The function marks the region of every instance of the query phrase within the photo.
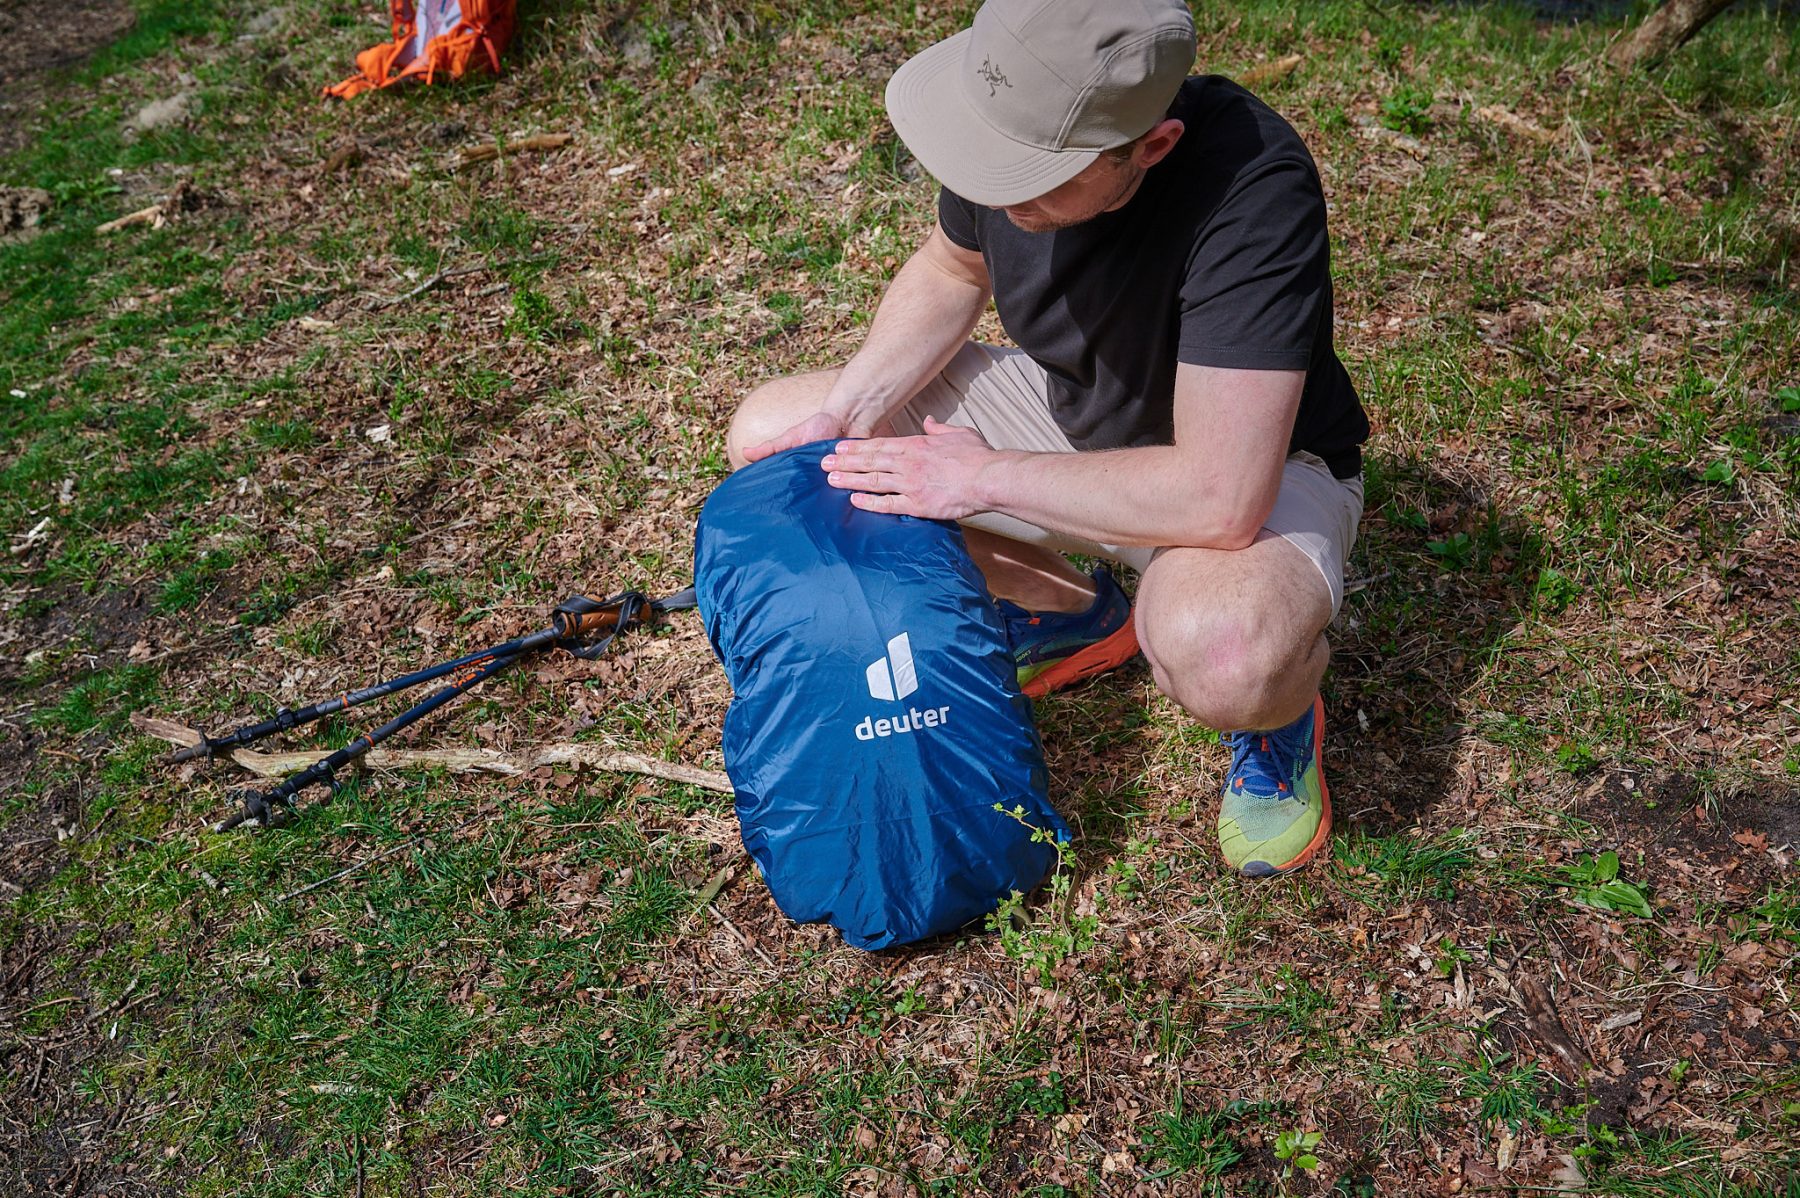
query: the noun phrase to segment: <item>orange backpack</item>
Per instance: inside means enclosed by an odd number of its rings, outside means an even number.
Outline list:
[[[359,73],[323,91],[325,95],[346,99],[367,90],[389,86],[404,79],[418,77],[430,84],[438,71],[446,71],[452,79],[460,78],[472,63],[484,62],[498,74],[500,56],[515,29],[515,0],[418,0],[390,0],[394,40],[363,51],[356,59]]]

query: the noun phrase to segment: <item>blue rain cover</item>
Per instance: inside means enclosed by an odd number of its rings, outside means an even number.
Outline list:
[[[1068,829],[1046,800],[1046,771],[1029,701],[1021,694],[1002,625],[956,524],[865,512],[827,483],[818,463],[836,442],[823,441],[786,451],[735,473],[707,499],[697,531],[695,576],[701,617],[736,695],[724,722],[723,749],[744,841],[782,911],[797,922],[828,921],[854,946],[871,950],[951,931],[990,912],[1013,890],[1028,891],[1042,880],[1055,859],[1052,845],[1032,842],[1030,828],[993,808],[1022,806],[1028,823],[1067,839]]]

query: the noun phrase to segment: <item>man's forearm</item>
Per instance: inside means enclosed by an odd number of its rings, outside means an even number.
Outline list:
[[[851,436],[867,436],[889,414],[903,405],[946,365],[970,335],[988,301],[988,289],[933,261],[929,245],[909,259],[895,277],[879,306],[863,348],[846,364],[825,403],[825,411],[841,418]]]
[[[1001,513],[1043,528],[1109,544],[1240,549],[1250,545],[1275,506],[1306,372],[1225,368],[1178,363],[1175,383],[1173,444],[1101,451],[1041,453],[997,450],[977,430],[952,426],[926,416],[922,435],[842,441],[821,462],[831,485],[858,492],[851,501],[866,510],[959,521],[986,511]]]
[[[1148,546],[1182,546],[1234,550],[1249,545],[1273,508],[1276,489],[1249,477],[1266,472],[1200,470],[1192,453],[1172,445],[1077,453],[996,452],[984,464],[974,485],[979,506],[1058,532],[1110,544]]]

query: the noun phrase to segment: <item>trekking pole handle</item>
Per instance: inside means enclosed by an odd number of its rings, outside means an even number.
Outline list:
[[[566,639],[581,639],[624,630],[621,625],[634,626],[648,612],[648,604],[633,592],[603,602],[580,596],[571,597],[553,613],[553,625],[559,637]]]
[[[652,600],[638,591],[628,591],[602,601],[579,595],[571,597],[556,609],[553,616],[553,626],[558,637],[577,640],[602,634],[626,632],[650,623],[658,616],[668,612],[691,609],[697,605],[693,586],[663,598]]]

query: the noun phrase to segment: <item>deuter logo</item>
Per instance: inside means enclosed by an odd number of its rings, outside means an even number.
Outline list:
[[[918,677],[908,634],[903,632],[887,642],[887,654],[866,666],[865,674],[869,694],[875,699],[892,702],[903,700],[918,690]],[[910,708],[901,715],[890,717],[867,716],[853,728],[857,738],[865,741],[937,727],[947,722],[949,706],[923,709]]]
[[[905,698],[917,690],[917,674],[910,647],[909,635],[904,632],[888,641],[886,655],[872,663],[866,669],[868,688],[872,697],[880,700],[895,701]]]

